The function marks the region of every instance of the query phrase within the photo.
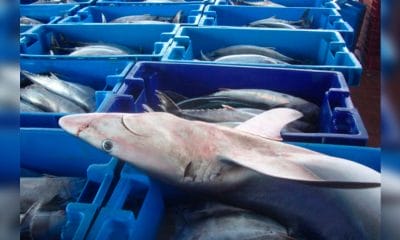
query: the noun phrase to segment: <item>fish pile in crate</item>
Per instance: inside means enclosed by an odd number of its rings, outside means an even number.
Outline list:
[[[352,102],[348,85],[359,85],[362,67],[350,49],[356,41],[353,28],[341,17],[339,4],[330,0],[275,0],[271,1],[239,0],[101,0],[35,1],[21,0],[20,36],[21,78],[21,236],[27,239],[344,239],[377,239],[379,235],[380,182],[379,163],[379,150],[366,147],[368,135],[358,112]]]

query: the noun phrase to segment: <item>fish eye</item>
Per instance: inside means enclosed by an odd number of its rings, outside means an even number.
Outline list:
[[[107,139],[105,139],[104,141],[103,139],[102,145],[102,149],[107,152],[110,152],[112,150],[113,146],[113,142],[111,140]]]

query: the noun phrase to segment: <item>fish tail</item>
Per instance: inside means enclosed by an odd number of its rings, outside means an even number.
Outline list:
[[[310,11],[310,9],[306,9],[301,17],[301,19],[303,23],[303,27],[306,28],[310,28],[311,26],[311,24],[313,20],[313,16],[309,17]]]
[[[181,21],[183,11],[181,10],[179,11],[178,11],[172,20],[172,23],[180,23]]]
[[[34,216],[40,208],[41,206],[41,202],[37,201],[27,210],[20,222],[20,230],[21,238],[24,239],[32,239],[32,234],[30,228],[32,220]]]
[[[163,111],[172,113],[181,111],[180,110],[180,109],[174,101],[168,96],[162,92],[157,90],[156,91],[156,95],[158,98],[160,102],[159,106]]]
[[[201,58],[203,61],[214,61],[208,57],[203,51],[204,50],[200,50]]]
[[[101,15],[102,23],[107,23],[107,21],[105,15],[102,13]]]
[[[146,104],[142,104],[142,108],[143,108],[145,112],[154,112],[154,111],[150,106]]]

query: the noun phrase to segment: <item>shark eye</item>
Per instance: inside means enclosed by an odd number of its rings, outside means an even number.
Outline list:
[[[102,149],[107,152],[110,152],[112,150],[113,146],[113,142],[111,140],[107,139],[105,139],[104,141],[103,139],[102,145]]]

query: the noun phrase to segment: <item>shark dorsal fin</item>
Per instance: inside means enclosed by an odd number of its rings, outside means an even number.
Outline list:
[[[287,124],[303,117],[302,113],[296,110],[288,108],[276,108],[258,115],[244,122],[235,128],[235,129],[269,139],[274,140],[281,141],[282,139],[280,133],[281,131]]]

